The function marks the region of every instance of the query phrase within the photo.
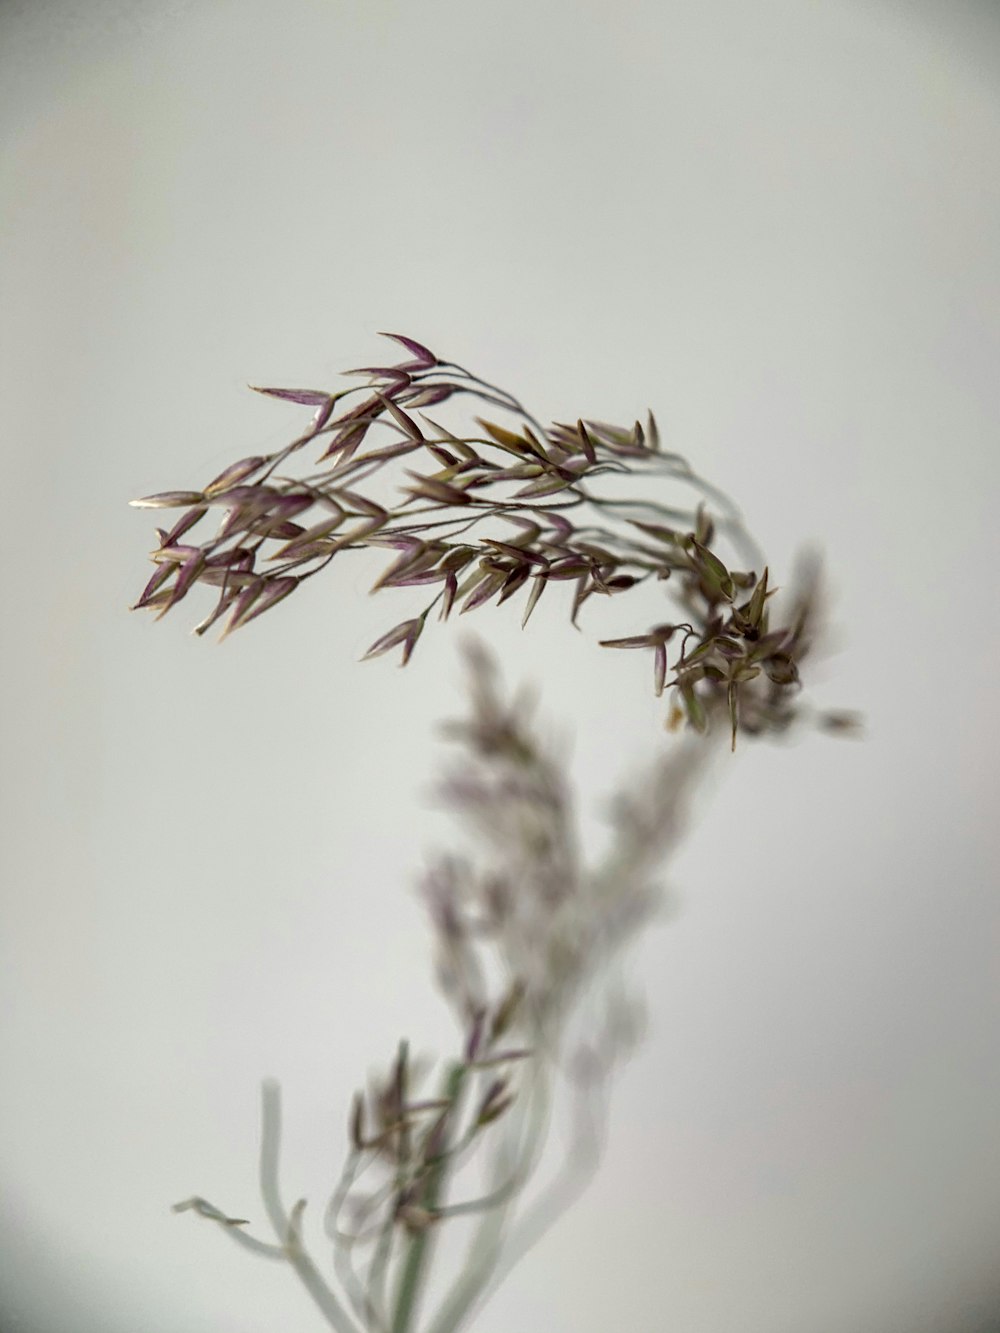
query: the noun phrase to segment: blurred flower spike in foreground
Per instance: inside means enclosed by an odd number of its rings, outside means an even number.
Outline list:
[[[479,646],[467,647],[470,706],[467,716],[445,727],[458,753],[439,790],[457,819],[466,849],[433,861],[421,887],[435,936],[438,978],[458,1020],[458,1048],[433,1079],[403,1041],[385,1070],[355,1096],[348,1115],[346,1156],[341,1175],[322,1212],[322,1235],[332,1251],[334,1282],[312,1260],[303,1236],[305,1199],[286,1210],[279,1185],[280,1099],[276,1083],[264,1085],[260,1194],[277,1242],[259,1240],[247,1230],[249,1219],[231,1216],[198,1195],[174,1206],[217,1222],[243,1248],[290,1264],[333,1329],[409,1333],[423,1304],[432,1310],[420,1326],[429,1333],[453,1333],[469,1324],[496,1286],[581,1193],[599,1164],[613,1074],[632,1050],[642,1026],[640,1008],[624,983],[621,951],[660,906],[661,894],[653,876],[680,837],[689,800],[713,748],[694,734],[669,747],[651,771],[613,803],[610,848],[596,865],[584,860],[569,781],[560,758],[540,736],[523,697],[505,697],[494,660]],[[452,1283],[428,1284],[433,1247],[445,1228],[453,1246],[468,1246]],[[569,1109],[569,1136],[549,1133],[556,1109]]]
[[[399,363],[350,371],[368,382],[340,390],[260,388],[256,391],[311,410],[310,423],[291,443],[273,454],[240,459],[199,489],[169,490],[132,502],[140,508],[182,511],[171,527],[156,529],[155,570],[135,605],[165,615],[198,584],[212,589],[216,603],[195,628],[198,635],[221,623],[224,636],[269,612],[345,551],[384,547],[390,560],[372,590],[400,588],[427,602],[375,640],[367,657],[399,650],[403,664],[410,659],[435,609],[440,620],[521,597],[524,625],[552,585],[569,585],[569,619],[574,626],[590,599],[630,597],[643,585],[663,588],[672,607],[623,637],[600,640],[604,647],[642,650],[651,656],[654,692],[671,691],[670,723],[704,731],[721,701],[734,743],[739,729],[751,734],[785,729],[798,713],[799,667],[813,639],[816,579],[811,571],[778,622],[772,612],[773,580],[730,501],[694,473],[680,455],[663,450],[654,415],[625,428],[583,419],[544,427],[516,398],[406,336],[385,334],[407,353]],[[470,400],[483,415],[453,431],[424,411]],[[664,506],[650,492],[666,479],[702,498],[693,508]],[[383,472],[397,485],[393,497],[374,498],[367,483]],[[631,479],[635,495],[607,494],[607,477]],[[719,553],[717,532],[733,552],[725,561]]]

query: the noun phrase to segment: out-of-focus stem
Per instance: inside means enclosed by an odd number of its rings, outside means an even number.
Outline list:
[[[262,1130],[260,1160],[260,1185],[262,1197],[269,1220],[282,1245],[285,1256],[331,1328],[338,1333],[358,1333],[358,1329],[336,1297],[302,1246],[300,1228],[304,1200],[300,1201],[289,1216],[281,1201],[279,1185],[279,1165],[281,1122],[280,1088],[276,1081],[266,1080],[262,1089]]]
[[[496,1270],[500,1255],[505,1228],[517,1195],[533,1175],[547,1140],[551,1104],[547,1073],[536,1065],[527,1095],[527,1103],[523,1119],[514,1132],[513,1139],[498,1155],[494,1165],[494,1178],[497,1184],[516,1179],[516,1188],[504,1191],[503,1200],[483,1213],[462,1272],[437,1313],[430,1327],[430,1333],[455,1333],[481,1300]]]
[[[409,1240],[401,1274],[392,1318],[391,1333],[410,1333],[427,1268],[431,1239],[429,1226],[415,1232]],[[429,1172],[419,1202],[421,1207],[432,1214],[442,1197],[446,1181],[449,1158],[448,1143],[444,1142],[437,1162]],[[445,1082],[443,1096],[456,1108],[468,1070],[465,1064],[456,1064],[450,1069]]]

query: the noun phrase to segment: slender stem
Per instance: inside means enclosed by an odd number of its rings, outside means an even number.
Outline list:
[[[409,1241],[397,1292],[390,1333],[408,1333],[412,1326],[426,1271],[430,1247],[430,1231],[425,1227],[415,1232]],[[419,1204],[430,1212],[434,1211],[443,1195],[450,1155],[446,1142],[437,1161],[428,1174]],[[456,1107],[468,1070],[465,1064],[455,1064],[450,1070],[446,1079],[443,1096]]]
[[[606,1090],[598,1089],[592,1101],[588,1102],[586,1090],[582,1093],[574,1135],[566,1149],[560,1170],[526,1215],[519,1220],[480,1298],[485,1299],[501,1284],[512,1270],[583,1193],[594,1177],[600,1164],[608,1108]]]
[[[286,1258],[330,1326],[338,1333],[358,1333],[358,1327],[349,1316],[301,1245],[300,1220],[305,1201],[300,1201],[289,1216],[281,1200],[279,1184],[279,1164],[281,1125],[280,1087],[274,1080],[266,1080],[262,1088],[262,1131],[259,1169],[261,1194],[269,1220],[281,1244]]]
[[[385,1305],[385,1280],[395,1238],[395,1226],[391,1215],[383,1222],[374,1254],[370,1263],[368,1271],[366,1290],[371,1307],[376,1311],[382,1324],[388,1323],[384,1315]]]
[[[515,1177],[518,1186],[482,1215],[470,1246],[466,1262],[459,1277],[445,1298],[430,1327],[430,1333],[456,1333],[472,1310],[479,1302],[495,1271],[500,1257],[504,1230],[514,1198],[533,1176],[548,1135],[550,1104],[547,1074],[536,1066],[528,1093],[527,1103],[521,1122],[511,1127],[511,1140],[498,1152],[494,1164],[494,1179],[498,1185]]]

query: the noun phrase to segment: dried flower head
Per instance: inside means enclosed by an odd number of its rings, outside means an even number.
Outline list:
[[[809,614],[808,602],[779,624],[772,617],[773,584],[733,506],[674,453],[663,450],[653,414],[625,429],[594,420],[543,426],[515,397],[405,336],[389,335],[408,355],[395,365],[363,367],[366,384],[338,390],[261,388],[256,391],[313,410],[307,429],[277,453],[240,459],[199,489],[166,491],[132,502],[142,508],[183,510],[173,527],[157,529],[154,572],[135,605],[165,615],[198,584],[213,589],[217,602],[194,632],[224,623],[223,636],[258,619],[349,549],[384,548],[393,556],[372,589],[427,589],[428,604],[375,640],[367,658],[399,649],[408,661],[434,609],[442,620],[521,595],[525,625],[546,590],[560,582],[572,586],[571,623],[591,599],[627,596],[642,585],[663,586],[676,610],[626,637],[600,640],[603,646],[650,652],[655,693],[672,690],[671,722],[704,730],[717,702],[723,701],[733,735],[785,727],[793,717]],[[507,424],[477,416],[475,430],[456,434],[423,411],[465,398],[505,416]],[[692,489],[704,498],[694,509],[668,507],[652,497],[650,483],[665,479]],[[623,476],[635,481],[636,495],[624,499],[604,493],[601,479]],[[375,498],[368,483],[384,472],[396,481],[396,495]],[[717,531],[749,569],[718,554]],[[214,510],[220,521],[210,536],[193,537]],[[302,462],[310,445],[320,451],[314,463]]]

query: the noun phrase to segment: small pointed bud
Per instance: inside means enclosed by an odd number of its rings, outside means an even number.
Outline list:
[[[406,434],[411,439],[423,443],[425,438],[414,420],[390,397],[377,393],[377,397],[396,423]]]
[[[254,392],[303,405],[315,406],[319,407],[324,405],[330,400],[331,396],[328,392],[319,390],[280,388],[249,385]]]
[[[455,392],[457,387],[449,384],[438,384],[419,388],[416,393],[406,396],[407,407],[415,408],[436,405],[447,400]]]
[[[205,488],[205,497],[212,497],[235,486],[244,481],[262,468],[268,460],[261,456],[251,456],[238,461],[227,468],[210,482]]]
[[[667,667],[667,654],[664,642],[658,642],[655,647],[654,654],[654,688],[656,697],[661,697],[664,689]]]
[[[290,594],[297,587],[299,580],[294,575],[275,578],[261,577],[248,586],[237,598],[232,615],[222,637],[224,638],[234,630],[248,624]]]
[[[208,511],[206,507],[199,507],[190,510],[178,520],[174,527],[167,533],[162,533],[158,530],[161,546],[168,546],[177,542],[179,538],[197,524]]]
[[[443,622],[448,619],[457,593],[457,575],[453,572],[448,572],[445,577],[445,587],[440,614],[440,618]]]
[[[522,629],[526,626],[533,611],[545,589],[548,579],[548,574],[544,572],[533,576],[533,583],[522,619]]]
[[[143,508],[164,508],[187,507],[201,504],[205,497],[202,492],[186,491],[168,491],[133,500],[129,502],[132,507]]]
[[[599,646],[603,646],[622,649],[635,649],[646,648],[657,645],[657,639],[651,634],[635,636],[630,636],[618,639],[599,641]]]
[[[404,649],[402,664],[405,665],[411,654],[423,627],[423,618],[417,618],[400,623],[373,643],[364,655],[362,661],[383,654],[402,644]]]
[[[765,602],[767,597],[768,569],[766,566],[761,578],[753,592],[746,613],[747,618],[754,630],[759,630],[761,623]]]
[[[312,432],[317,433],[326,425],[332,415],[335,404],[337,400],[335,396],[330,395],[323,404],[319,405],[310,424],[310,428]]]
[[[162,584],[174,574],[177,568],[176,564],[172,562],[163,562],[157,566],[156,570],[143,590],[138,600],[131,609],[141,609],[149,605],[153,594],[160,588]]]
[[[650,450],[654,452],[660,452],[661,446],[660,436],[657,423],[653,413],[650,409],[647,413],[647,432]]]
[[[597,462],[596,447],[585,422],[581,418],[577,423],[577,430],[582,450],[589,464],[593,464]]]
[[[406,348],[419,364],[421,368],[429,369],[434,366],[441,364],[439,358],[424,345],[406,336],[393,333],[383,332],[379,335],[395,341]]]

